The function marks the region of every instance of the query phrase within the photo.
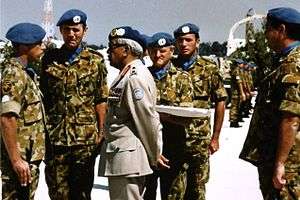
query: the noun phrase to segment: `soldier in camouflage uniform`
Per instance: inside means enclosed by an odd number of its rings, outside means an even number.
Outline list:
[[[210,116],[195,120],[191,124],[187,130],[185,149],[185,163],[183,164],[178,177],[178,183],[174,183],[176,186],[169,196],[169,199],[185,199],[190,200],[201,199],[205,199],[205,184],[208,180],[209,176],[209,154],[212,154],[219,149],[219,141],[218,141],[223,121],[225,108],[225,102],[227,95],[218,68],[213,61],[203,58],[198,55],[198,47],[200,42],[199,35],[199,28],[193,24],[188,23],[181,26],[173,32],[176,39],[176,43],[179,53],[178,58],[174,61],[174,65],[188,72],[192,80],[193,86],[193,107],[205,109],[210,109],[212,102],[215,102],[215,114],[212,138],[211,134]],[[181,174],[186,174],[186,177],[179,175]]]
[[[175,106],[192,107],[193,86],[188,73],[176,68],[171,62],[172,57],[175,49],[174,44],[175,40],[170,34],[161,32],[153,35],[150,40],[148,45],[150,57],[154,64],[149,69],[153,76],[157,87],[157,104],[162,105]],[[185,134],[185,128],[186,124],[183,124],[184,119],[174,117],[160,114],[160,119],[163,126],[162,132],[163,136],[163,154],[168,160],[170,165],[170,169],[157,171],[153,174],[149,175],[146,180],[146,191],[144,197],[145,200],[156,200],[157,179],[160,175],[160,185],[161,199],[167,199],[168,193],[170,189],[172,182],[177,175],[183,161],[186,132]]]
[[[249,118],[250,111],[251,107],[251,103],[253,92],[253,85],[251,72],[250,68],[249,63],[245,63],[244,69],[245,85],[246,88],[245,89],[247,98],[245,102],[244,103],[242,113],[242,117],[245,118]]]
[[[299,155],[300,149],[299,143],[300,103],[300,40],[300,14],[297,10],[290,8],[276,8],[269,11],[267,17],[266,32],[265,32],[270,48],[282,56],[274,65],[273,71],[263,79],[259,87],[257,99],[247,138],[241,153],[240,158],[250,162],[258,168],[260,186],[264,199],[269,200],[298,200],[300,197],[300,159]]]
[[[241,101],[239,107],[238,114],[239,122],[244,122],[243,118],[246,102],[249,98],[250,94],[249,93],[247,81],[246,72],[246,62],[244,61],[240,64],[239,65],[239,73],[241,80],[242,88],[245,95],[245,97],[244,101]]]
[[[29,62],[38,60],[42,53],[44,48],[41,42],[45,35],[45,31],[40,26],[29,23],[21,23],[14,26],[7,32],[6,37],[12,42],[15,52],[15,57],[5,59],[0,66],[1,88],[0,93],[1,101],[0,105],[1,133],[2,138],[1,145],[1,163],[2,195],[3,200],[15,199],[24,200],[33,200],[35,192],[37,188],[39,177],[39,166],[44,156],[45,150],[45,129],[43,107],[41,99],[41,93],[33,79],[27,74],[27,69]]]
[[[46,162],[45,172],[46,180],[49,190],[49,195],[51,199],[91,199],[91,191],[93,186],[94,170],[95,160],[98,152],[99,144],[102,138],[108,92],[108,88],[106,79],[107,73],[103,57],[97,52],[82,45],[82,40],[87,30],[86,23],[86,14],[79,10],[72,9],[64,13],[56,25],[59,26],[65,43],[60,49],[52,49],[47,52],[43,58],[43,67],[41,75],[41,88],[44,95],[47,119]]]
[[[233,66],[232,66],[230,74],[231,74],[231,90],[232,94],[231,101],[231,105],[229,115],[230,127],[232,127],[236,128],[240,127],[239,122],[239,113],[241,101],[242,102],[246,100],[246,98],[242,84],[242,82],[240,72],[239,65],[243,63],[244,62],[240,59],[237,59],[233,61]]]

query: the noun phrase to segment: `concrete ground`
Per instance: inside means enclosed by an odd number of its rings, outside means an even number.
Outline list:
[[[220,139],[220,150],[213,155],[210,160],[211,164],[210,179],[207,185],[207,200],[263,200],[259,190],[258,179],[256,168],[250,164],[237,158],[243,145],[247,132],[250,120],[249,118],[244,119],[243,127],[239,128],[229,128],[228,115],[229,110],[226,110],[225,117]],[[98,199],[105,200],[109,200],[108,187],[107,179],[105,178],[95,176],[94,186],[92,192],[92,199],[94,200]],[[44,167],[42,164],[41,169],[41,176],[35,200],[48,200],[47,187],[44,180],[44,175],[43,173]],[[95,174],[97,174],[98,164],[99,157],[95,166]]]

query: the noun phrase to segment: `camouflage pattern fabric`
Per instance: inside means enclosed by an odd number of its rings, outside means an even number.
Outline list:
[[[285,200],[298,200],[300,195],[300,172],[285,172],[285,178],[288,180],[286,185],[280,190],[275,189],[272,185],[273,167],[272,165],[261,165],[263,166],[258,166],[259,179],[260,183],[260,187],[264,200],[278,200],[276,199]]]
[[[193,84],[194,93],[193,94],[193,107],[199,108],[210,109],[213,101],[225,100],[227,96],[220,73],[218,68],[213,61],[203,58],[199,56],[193,66],[189,68],[188,72],[192,80]],[[210,142],[211,128],[210,121],[210,117],[204,117],[201,119],[197,119],[187,128],[187,132],[186,151],[194,156],[198,156],[202,159],[208,159],[208,146]],[[208,142],[203,142],[202,140],[206,140]]]
[[[98,148],[94,145],[89,146],[77,147],[59,147],[55,148],[55,155],[53,159],[47,162],[45,169],[45,176],[50,198],[54,200],[59,200],[70,199],[74,200],[91,199],[91,191],[93,186],[94,176],[94,171],[95,159],[98,153]]]
[[[251,93],[254,89],[253,83],[252,76],[251,72],[249,68],[247,68],[245,72],[245,74],[247,85],[247,90],[249,91],[249,95],[250,93],[251,95]],[[251,102],[252,96],[250,95],[249,98],[247,98],[245,104],[244,109],[243,111],[244,115],[248,115],[250,112],[251,106]]]
[[[97,129],[95,107],[98,103],[106,102],[108,95],[108,87],[106,78],[107,72],[102,56],[97,52],[87,48],[84,48],[71,64],[66,61],[67,54],[65,50],[62,48],[50,50],[43,58],[43,68],[41,76],[41,88],[44,95],[47,118],[47,127],[50,139],[52,144],[65,146],[80,145],[86,145],[95,144],[97,133]]]
[[[193,191],[187,190],[185,193],[185,199],[204,199],[205,193],[205,184],[209,178],[209,147],[211,136],[211,130],[210,117],[204,117],[200,119],[194,120],[186,130],[187,135],[186,138],[185,153],[186,151],[185,160],[189,167],[187,171],[187,184],[192,186],[181,186],[177,188],[189,188],[193,187]],[[210,109],[212,102],[215,101],[215,102],[224,100],[227,98],[227,94],[218,68],[213,61],[202,57],[198,56],[195,62],[187,71],[192,79],[194,92],[193,95],[193,107],[199,108]],[[175,67],[181,68],[178,64],[180,58],[174,61]]]
[[[157,89],[157,104],[162,105],[176,106],[191,107],[192,105],[193,86],[191,80],[188,73],[177,69],[175,67],[172,63],[171,65],[166,76],[161,80],[159,80],[155,79],[155,81]]]
[[[106,102],[108,95],[108,87],[106,78],[107,72],[102,55],[95,51],[84,47],[71,63],[68,62],[68,51],[63,47],[60,49],[53,49],[48,51],[44,56],[42,66],[41,81],[40,85],[45,99],[45,106],[47,117],[47,126],[46,167],[45,174],[47,178],[47,184],[49,188],[49,196],[53,199],[90,199],[90,194],[93,184],[95,158],[93,146],[96,146],[96,140],[98,132],[97,119],[95,105]]]
[[[162,131],[163,137],[163,154],[169,161],[171,166],[171,170],[164,170],[163,172],[159,172],[155,171],[154,174],[149,175],[146,179],[146,191],[144,196],[145,200],[156,199],[156,187],[151,186],[154,184],[152,179],[159,174],[161,178],[160,180],[161,190],[162,199],[166,199],[169,194],[169,191],[176,190],[171,184],[173,180],[178,178],[177,175],[180,174],[176,169],[178,169],[184,161],[184,149],[186,137],[186,132],[184,127],[180,125],[166,122],[162,122],[163,127]],[[162,105],[176,106],[189,107],[193,106],[192,100],[193,94],[193,87],[191,79],[188,73],[178,69],[170,62],[168,71],[164,77],[160,80],[154,79],[156,84],[157,90],[157,104]],[[183,191],[180,195],[184,195]]]
[[[231,73],[231,90],[232,94],[231,99],[231,105],[229,115],[229,121],[232,122],[237,122],[239,118],[239,114],[240,102],[240,91],[238,84],[240,84],[242,81],[240,75],[240,71],[238,66],[236,65],[234,65],[231,70],[230,75]]]
[[[282,111],[288,112],[298,116],[300,116],[299,105],[300,107],[300,68],[300,47],[297,47],[290,52],[287,56],[282,58],[275,66],[279,66],[264,79],[259,91],[253,116],[245,143],[239,158],[246,160],[259,167],[259,170],[269,165],[272,170],[274,164],[276,152],[276,148],[278,137],[278,132],[273,130],[279,130],[280,119]],[[297,132],[295,143],[290,152],[285,165],[285,168],[287,183],[286,187],[280,191],[281,199],[289,199],[288,196],[282,197],[285,195],[294,196],[290,199],[299,199],[299,173],[300,169],[299,146],[299,131]],[[264,174],[260,179],[261,188],[266,181],[268,185],[272,185],[272,172],[268,175]],[[270,191],[263,191],[263,195],[268,194]]]
[[[18,179],[17,175],[13,169],[11,165],[11,164],[10,160],[6,159],[2,159],[1,162],[1,166],[2,194],[2,200],[20,199],[21,200],[34,200],[34,196],[37,188],[38,187],[39,175],[39,165],[41,161],[30,163],[29,163],[31,175],[31,183],[26,187],[21,186]]]
[[[1,76],[1,86],[0,97],[1,101],[0,110],[1,114],[13,112],[17,117],[17,136],[16,134],[17,144],[21,157],[31,165],[31,172],[33,180],[32,184],[25,189],[28,190],[26,199],[32,199],[37,186],[37,182],[39,174],[38,171],[38,165],[34,165],[33,163],[40,163],[44,156],[45,152],[45,136],[43,118],[43,109],[41,99],[40,92],[33,80],[29,77],[25,71],[25,67],[15,58],[7,59],[2,62],[0,68]],[[1,155],[2,189],[3,199],[8,199],[12,194],[12,198],[20,195],[24,195],[25,188],[21,187],[15,173],[12,168],[4,143],[1,140]]]
[[[279,194],[280,198],[278,199],[285,200],[299,200],[300,194],[300,174],[299,170],[298,172],[294,171],[296,172],[287,172],[285,173],[285,177],[288,181],[287,183],[280,192]]]

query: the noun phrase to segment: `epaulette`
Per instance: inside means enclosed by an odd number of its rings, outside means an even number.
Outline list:
[[[216,63],[212,60],[210,58],[201,56],[201,58],[200,56],[197,60],[197,63],[200,65],[210,65],[211,64],[216,65]]]
[[[130,76],[135,75],[137,75],[137,71],[135,66],[133,66],[131,70],[131,72]]]
[[[178,70],[179,71],[181,69],[177,69],[172,63],[169,70],[169,72],[172,74],[176,74]],[[182,69],[182,71],[183,71],[183,70]]]
[[[85,48],[91,53],[101,57],[103,60],[104,58],[104,56],[98,51],[89,47]]]
[[[297,63],[297,66],[300,62],[300,47],[298,47],[293,50],[291,52],[287,57],[282,59],[282,60],[286,60],[283,62],[288,63]]]

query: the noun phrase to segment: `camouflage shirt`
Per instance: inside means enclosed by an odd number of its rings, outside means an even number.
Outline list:
[[[187,71],[192,79],[194,91],[193,98],[193,106],[197,108],[205,108],[209,109],[211,106],[213,101],[225,100],[227,96],[226,90],[225,90],[221,76],[218,68],[214,62],[208,59],[198,56],[195,62]],[[175,66],[181,68],[175,60]]]
[[[156,76],[155,71],[158,70],[154,67],[149,68],[154,78],[156,84],[157,90],[157,104],[162,105],[174,106],[189,107],[193,107],[193,87],[191,79],[188,73],[180,69],[177,69],[170,61],[167,66],[163,67],[166,69],[164,74],[160,78]],[[162,120],[162,125],[163,151],[163,155],[167,157],[170,161],[171,167],[175,167],[175,163],[182,163],[184,157],[186,142],[186,137],[187,135],[185,127],[181,125]]]
[[[192,103],[193,87],[191,80],[188,73],[178,69],[171,63],[169,63],[168,69],[163,78],[161,79],[154,78],[156,84],[157,90],[157,104],[162,105],[178,106],[189,107],[193,107]],[[151,72],[153,68],[149,68]]]
[[[97,132],[97,118],[95,110],[95,106],[100,103],[107,101],[108,93],[107,78],[107,70],[105,66],[103,57],[97,52],[88,48],[83,48],[71,63],[69,63],[67,51],[63,47],[60,49],[53,49],[46,53],[43,59],[43,67],[41,75],[41,88],[44,95],[47,120],[47,127],[52,144],[66,146],[95,144]]]
[[[210,109],[213,101],[215,102],[224,100],[227,98],[227,94],[223,84],[223,81],[218,68],[214,62],[208,59],[198,56],[195,61],[187,70],[192,80],[194,92],[193,93],[193,107],[199,108]],[[194,155],[197,154],[203,154],[202,157],[204,156],[208,159],[208,146],[210,141],[211,133],[210,117],[203,117],[203,119],[199,119],[195,120],[189,127],[187,131],[188,132],[186,145],[187,151]],[[181,68],[180,63],[179,56],[174,62],[175,66]]]
[[[250,125],[247,137],[243,149],[239,157],[250,162],[257,166],[261,163],[265,163],[274,164],[278,138],[278,131],[273,130],[279,130],[280,120],[281,122],[282,111],[288,112],[298,116],[300,116],[300,70],[300,47],[295,47],[288,55],[284,57],[276,64],[278,67],[266,77],[260,86],[254,113]],[[299,143],[299,131],[298,131],[295,142],[289,154],[286,164],[286,171],[291,171],[300,170]]]
[[[240,71],[238,66],[235,64],[236,65],[232,66],[230,73],[231,77],[231,91],[233,95],[238,95],[240,93],[240,89],[238,85],[239,84],[243,83],[242,82]]]
[[[22,158],[27,161],[31,161],[42,160],[45,152],[45,138],[43,116],[43,107],[41,99],[41,94],[36,84],[25,71],[25,67],[15,58],[4,60],[0,67],[1,77],[1,90],[0,95],[1,99],[0,112],[1,114],[10,113],[14,113],[17,117],[17,144]],[[7,153],[5,149],[5,145],[1,145],[1,151],[3,156],[8,157]]]

